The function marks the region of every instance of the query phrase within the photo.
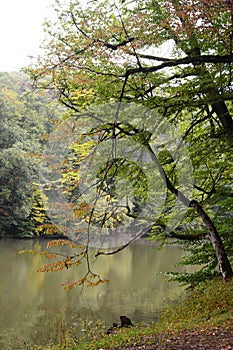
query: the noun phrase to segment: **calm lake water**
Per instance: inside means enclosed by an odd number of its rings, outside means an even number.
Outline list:
[[[59,285],[69,279],[78,279],[85,271],[85,265],[55,273],[37,273],[38,268],[43,265],[46,261],[42,255],[17,254],[21,250],[27,249],[46,250],[47,241],[35,240],[16,240],[12,239],[6,240],[1,239],[0,244],[1,283],[0,288],[0,349],[28,349],[30,344],[45,344],[51,341],[59,342],[65,330],[71,329],[73,334],[80,335],[84,328],[83,321],[92,321],[101,320],[106,326],[110,326],[113,322],[119,322],[119,315],[126,315],[131,318],[133,322],[148,322],[155,321],[159,312],[164,306],[181,297],[185,291],[175,283],[166,282],[164,276],[157,273],[174,270],[173,265],[181,259],[182,251],[178,246],[168,246],[159,251],[155,251],[155,246],[151,243],[140,240],[116,255],[110,256],[100,256],[94,263],[94,271],[104,277],[109,278],[111,282],[94,288],[76,288],[70,291],[65,290]]]

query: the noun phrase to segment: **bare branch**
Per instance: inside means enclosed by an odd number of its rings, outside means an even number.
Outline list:
[[[121,42],[117,44],[115,44],[105,43],[104,41],[100,41],[100,40],[98,41],[108,48],[112,50],[116,50],[120,47],[125,46],[129,43],[130,43],[135,39],[132,37],[130,38],[128,38],[128,39]]]
[[[143,235],[149,233],[154,225],[153,223],[151,226],[150,224],[147,228],[142,231],[141,231],[129,241],[125,244],[114,250],[109,252],[110,251],[100,251],[95,254],[95,257],[97,257],[101,255],[105,255],[107,256],[116,254],[121,251],[125,249],[127,247],[133,242]]]
[[[137,53],[137,56],[144,59],[159,61],[166,62],[173,61],[173,59],[171,59],[163,57],[146,54],[143,54]],[[128,54],[135,55],[135,54],[134,50],[133,52],[129,50],[130,51],[127,51]]]

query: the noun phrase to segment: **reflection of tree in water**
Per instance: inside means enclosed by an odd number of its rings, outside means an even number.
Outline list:
[[[119,318],[120,314],[128,314],[132,320],[137,322],[144,321],[151,321],[156,319],[157,314],[168,300],[175,298],[181,293],[181,289],[175,284],[165,282],[164,276],[156,275],[156,272],[165,271],[172,268],[173,264],[180,259],[180,249],[176,247],[168,247],[156,253],[154,251],[155,247],[151,244],[141,244],[141,242],[130,247],[118,254],[108,258],[108,264],[105,263],[106,256],[96,262],[95,267],[97,271],[110,279],[110,285],[99,286],[96,290],[85,289],[84,293],[80,295],[79,304],[83,307],[86,303],[90,309],[85,311],[88,316],[91,310],[95,312],[110,325]],[[173,249],[176,252],[172,253]]]
[[[81,264],[78,269],[66,269],[57,273],[38,273],[37,270],[43,262],[38,260],[38,255],[17,255],[18,250],[38,248],[45,250],[48,242],[44,241],[37,242],[30,240],[17,241],[11,240],[9,241],[0,241],[0,262],[2,267],[1,271],[0,300],[0,321],[1,325],[0,341],[9,341],[2,335],[7,333],[12,344],[22,338],[38,343],[44,341],[55,340],[57,328],[60,332],[62,327],[67,329],[72,326],[75,333],[81,329],[81,320],[85,319],[94,321],[100,319],[108,326],[115,322],[119,322],[119,315],[126,315],[131,318],[133,322],[150,321],[156,319],[157,313],[168,300],[174,298],[181,292],[176,284],[164,282],[164,277],[156,274],[156,272],[169,270],[180,258],[180,249],[176,247],[167,247],[163,250],[154,253],[155,246],[142,240],[116,255],[107,257],[101,256],[93,261],[95,271],[102,276],[110,279],[110,284],[105,284],[94,288],[74,289],[68,292],[58,285],[68,279],[75,280],[84,274],[87,266]],[[70,250],[66,247],[66,253],[70,254]]]

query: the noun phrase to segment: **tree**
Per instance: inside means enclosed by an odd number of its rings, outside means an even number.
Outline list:
[[[163,215],[154,221],[150,228],[155,234],[165,229],[169,220],[170,210],[169,205],[177,200],[188,209],[182,224],[188,234],[176,230],[169,231],[169,235],[180,239],[197,240],[209,240],[214,250],[216,263],[223,278],[228,280],[233,274],[229,258],[233,248],[226,251],[225,245],[232,247],[232,225],[226,233],[220,212],[232,206],[232,140],[233,130],[232,107],[232,75],[233,5],[231,1],[218,1],[214,0],[202,1],[149,0],[139,1],[96,1],[84,6],[78,1],[71,1],[67,6],[56,0],[57,23],[46,23],[46,29],[50,38],[45,44],[45,56],[30,72],[40,89],[54,89],[58,95],[59,100],[68,108],[67,117],[80,118],[89,118],[88,106],[95,105],[110,101],[131,102],[157,112],[169,123],[180,129],[188,146],[194,169],[194,187],[193,196],[191,200],[180,190],[176,172],[177,168],[173,155],[161,145],[158,157],[151,146],[152,136],[143,126],[136,128],[129,119],[128,126],[117,121],[120,106],[116,108],[116,121],[89,131],[94,135],[101,134],[96,145],[107,138],[118,140],[122,138],[135,139],[149,151],[151,161],[158,170],[169,192]],[[107,166],[101,178],[100,185],[102,191],[106,184],[107,177],[111,175]],[[93,207],[86,213],[92,221]],[[111,168],[113,174],[117,165],[116,160]],[[131,206],[127,213],[128,217],[133,215]],[[154,122],[148,114],[147,124]],[[213,263],[211,269],[216,268]],[[126,171],[121,167],[120,171]]]
[[[51,123],[56,114],[48,104],[48,99],[38,94],[32,94],[28,92],[30,81],[26,75],[19,73],[0,73],[0,80],[1,91],[0,96],[0,113],[1,117],[0,138],[0,221],[1,236],[8,235],[18,235],[23,236],[35,234],[35,230],[38,225],[39,219],[35,220],[35,210],[38,215],[39,205],[34,199],[36,195],[38,200],[38,189],[36,183],[38,176],[38,170],[39,160],[45,138],[46,133],[50,131],[52,127]],[[41,214],[43,210],[41,207]]]

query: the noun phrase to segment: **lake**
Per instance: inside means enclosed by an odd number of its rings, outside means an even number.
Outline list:
[[[119,322],[119,315],[127,315],[135,323],[156,321],[158,314],[163,307],[177,300],[184,295],[184,290],[174,282],[165,282],[165,276],[158,273],[174,270],[174,264],[180,260],[183,251],[178,246],[167,246],[161,250],[155,250],[155,245],[142,239],[127,248],[116,255],[110,256],[100,256],[93,261],[93,271],[110,280],[110,284],[104,284],[97,287],[76,288],[70,291],[65,290],[60,284],[68,279],[77,279],[85,273],[86,269],[85,264],[68,270],[64,270],[54,273],[43,273],[37,272],[38,268],[48,261],[39,254],[34,255],[26,254],[19,255],[18,251],[28,249],[45,250],[48,242],[44,240],[30,240],[0,239],[1,282],[0,287],[0,349],[25,349],[33,344],[45,344],[52,341],[57,342],[61,341],[65,331],[70,330],[78,336],[84,334],[88,323],[95,324],[97,320],[101,320],[106,326],[111,326],[113,322]],[[59,250],[64,248],[55,248]]]

